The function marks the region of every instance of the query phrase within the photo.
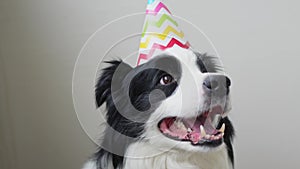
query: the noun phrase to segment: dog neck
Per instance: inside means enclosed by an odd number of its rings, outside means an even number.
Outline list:
[[[162,151],[154,148],[150,143],[144,142],[138,142],[134,143],[128,147],[124,163],[124,169],[142,169],[140,168],[149,169],[180,169],[184,168],[197,169],[233,169],[232,165],[228,157],[226,147],[225,145],[217,151],[208,152],[204,153],[183,151],[184,150],[178,150]]]

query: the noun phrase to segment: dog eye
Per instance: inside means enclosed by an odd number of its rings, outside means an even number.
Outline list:
[[[174,80],[174,78],[170,75],[167,75],[163,76],[160,80],[160,84],[165,85],[167,85],[173,82]]]

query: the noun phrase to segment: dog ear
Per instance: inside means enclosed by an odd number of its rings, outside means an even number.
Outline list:
[[[121,60],[112,60],[105,63],[111,64],[109,66],[103,69],[101,74],[97,82],[95,91],[96,103],[97,108],[99,107],[106,101],[110,98],[111,98],[111,86],[112,80],[116,71],[118,70],[118,77],[119,77],[123,78],[118,80],[122,80],[125,77],[128,72],[132,70],[132,67],[125,63]]]

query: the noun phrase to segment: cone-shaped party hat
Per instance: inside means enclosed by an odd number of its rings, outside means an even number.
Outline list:
[[[160,0],[148,0],[148,3],[146,12],[146,16],[141,39],[137,64],[138,65],[142,64],[148,61],[156,52],[164,50],[168,48],[171,48],[176,45],[186,49],[190,48],[189,42],[185,39],[184,34],[179,27],[177,22],[174,19],[170,11],[164,3]]]

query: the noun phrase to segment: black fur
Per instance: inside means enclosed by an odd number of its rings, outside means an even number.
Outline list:
[[[210,56],[205,53],[202,54],[197,52],[194,52],[197,58],[197,64],[199,68],[202,73],[209,73],[207,72],[214,73],[220,71],[222,71],[222,68],[220,66],[221,64],[218,58],[213,56]]]
[[[235,136],[235,131],[233,126],[231,122],[228,117],[224,117],[226,118],[222,118],[220,121],[218,128],[220,128],[223,123],[225,123],[226,129],[224,135],[224,141],[227,147],[227,152],[232,163],[234,166],[234,153],[232,145],[234,134]]]
[[[106,62],[110,64],[110,66],[104,69],[96,85],[96,101],[97,107],[99,107],[105,102],[108,109],[107,117],[107,121],[109,125],[113,125],[114,121],[114,118],[119,119],[120,119],[118,112],[114,109],[114,105],[111,94],[111,84],[113,77],[114,72],[115,72],[118,67],[122,62],[121,61],[113,60],[115,61]],[[113,154],[107,151],[102,148],[99,148],[98,152],[94,155],[98,169],[103,169],[107,168],[108,163],[108,158],[109,159],[112,159],[114,168],[115,168],[123,163],[123,157],[118,155]],[[127,67],[128,71],[130,71],[132,67]],[[106,161],[101,161],[102,158],[107,159]]]
[[[162,100],[171,95],[176,88],[177,87],[180,75],[180,68],[176,58],[170,56],[162,56],[154,59],[146,65],[143,65],[133,69],[128,65],[121,61],[109,61],[110,66],[104,69],[96,85],[96,103],[99,108],[106,101],[107,113],[106,115],[108,127],[106,128],[104,138],[102,142],[104,149],[100,149],[95,155],[95,158],[97,162],[97,167],[100,169],[106,168],[107,164],[103,164],[102,158],[108,159],[112,159],[114,167],[122,166],[124,154],[128,145],[140,137],[144,128],[144,124],[148,118]],[[172,83],[165,86],[160,85],[159,81],[163,76],[170,74],[177,80]],[[105,149],[114,150],[118,152],[118,154],[113,154],[105,150]],[[131,137],[129,139],[123,136]]]

